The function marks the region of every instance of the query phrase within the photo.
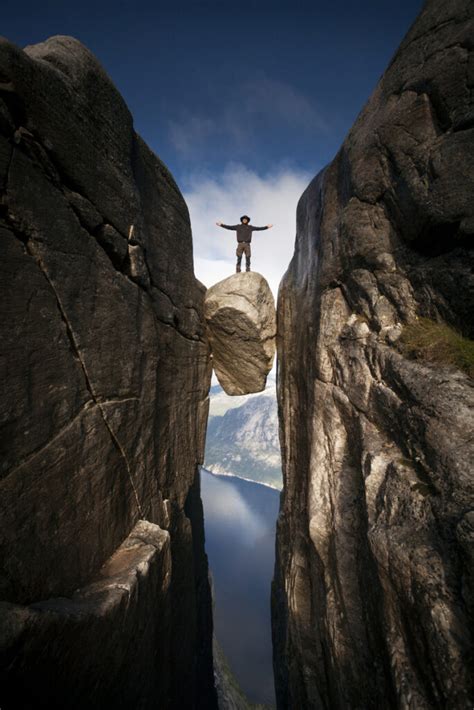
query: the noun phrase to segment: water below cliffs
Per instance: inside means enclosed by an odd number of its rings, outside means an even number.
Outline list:
[[[206,549],[213,578],[215,602],[214,615],[214,627],[218,641],[222,647],[234,675],[250,701],[270,705],[275,704],[273,679],[270,604],[270,589],[274,566],[275,526],[279,504],[279,492],[263,485],[232,477],[216,476],[202,468],[201,473],[201,489],[205,520]]]

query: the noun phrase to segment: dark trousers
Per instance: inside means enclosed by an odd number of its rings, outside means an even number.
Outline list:
[[[242,254],[245,253],[246,261],[246,270],[249,271],[250,269],[251,248],[249,242],[239,242],[237,247],[236,254],[237,258],[236,271],[239,272],[241,271]]]

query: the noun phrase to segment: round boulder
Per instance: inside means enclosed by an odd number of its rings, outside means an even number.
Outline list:
[[[208,336],[212,352],[213,367],[219,382],[228,395],[242,395],[262,391],[265,387],[267,376],[272,367],[275,352],[276,320],[274,299],[266,279],[256,272],[243,272],[231,276],[219,282],[207,290],[205,301],[205,314]]]

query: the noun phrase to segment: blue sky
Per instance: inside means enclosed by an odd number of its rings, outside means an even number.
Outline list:
[[[232,234],[214,226],[215,219],[233,223],[246,211],[256,224],[275,223],[271,236],[275,262],[268,277],[274,291],[293,250],[295,203],[311,177],[333,157],[423,3],[419,0],[360,0],[356,3],[346,0],[276,1],[136,2],[14,2],[3,0],[1,33],[20,46],[38,42],[54,34],[72,34],[96,54],[129,105],[138,132],[171,169],[189,204],[194,235],[197,275],[208,284],[234,267]],[[254,251],[260,267],[267,252],[263,236]]]

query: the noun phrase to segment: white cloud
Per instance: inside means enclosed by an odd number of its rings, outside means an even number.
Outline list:
[[[189,208],[193,235],[195,272],[198,279],[208,287],[235,272],[235,260],[236,238],[235,233],[218,227],[215,221],[221,221],[227,224],[237,224],[242,213],[250,215],[252,223],[260,227],[273,222],[273,228],[260,232],[255,232],[252,241],[252,269],[265,276],[276,298],[279,283],[293,255],[296,226],[296,208],[298,200],[312,178],[311,174],[287,167],[283,167],[266,176],[260,176],[243,165],[233,163],[226,166],[221,174],[211,174],[194,173],[185,180],[183,194]]]

